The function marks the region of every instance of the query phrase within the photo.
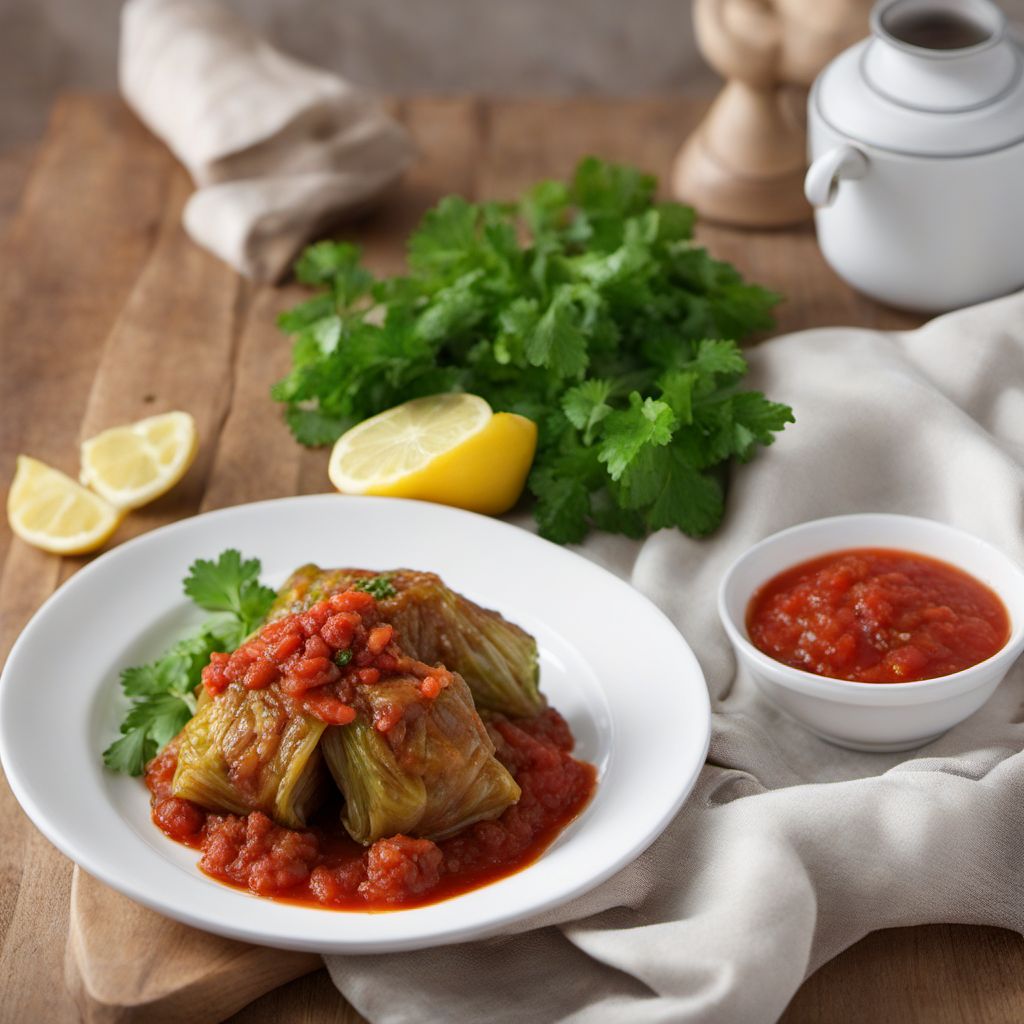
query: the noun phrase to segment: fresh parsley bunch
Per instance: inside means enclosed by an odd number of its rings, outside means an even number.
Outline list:
[[[153,663],[123,670],[120,685],[133,703],[121,725],[121,737],[110,745],[103,755],[104,763],[113,770],[133,775],[141,775],[147,762],[183,728],[196,709],[195,691],[213,651],[233,651],[261,623],[274,599],[275,591],[259,583],[260,560],[243,560],[237,549],[225,550],[215,562],[201,559],[192,564],[184,583],[184,592],[201,608],[214,614],[196,631],[178,642]]]
[[[428,212],[408,243],[409,275],[375,281],[352,244],[321,242],[307,249],[296,264],[297,279],[320,290],[313,297],[281,315],[278,325],[294,337],[292,371],[272,388],[298,441],[311,446],[330,443],[353,423],[413,397],[451,390],[475,392],[497,409],[521,413],[539,424],[539,451],[529,481],[541,534],[557,542],[579,542],[592,526],[637,537],[664,526],[701,536],[716,528],[724,513],[725,468],[731,458],[744,462],[794,418],[789,408],[739,386],[748,367],[734,339],[771,327],[776,294],[743,281],[733,266],[713,259],[692,241],[693,210],[680,204],[654,201],[656,180],[636,170],[587,157],[570,182],[542,181],[517,203],[471,203],[452,195]]]

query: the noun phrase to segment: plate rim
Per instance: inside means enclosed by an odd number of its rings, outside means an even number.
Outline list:
[[[532,920],[593,890],[642,855],[665,830],[691,794],[707,756],[711,735],[711,703],[702,666],[681,631],[651,599],[624,579],[573,549],[557,545],[514,523],[447,506],[412,500],[323,493],[264,499],[198,513],[147,531],[99,555],[68,578],[40,605],[16,637],[0,673],[0,765],[18,803],[33,824],[55,848],[89,874],[116,891],[161,914],[206,932],[258,945],[331,954],[362,955],[418,950],[489,937],[516,923]],[[187,904],[173,904],[117,876],[116,860],[98,861],[80,847],[33,797],[11,761],[17,759],[9,739],[13,724],[6,710],[16,686],[14,678],[19,660],[53,605],[66,601],[91,579],[97,569],[147,546],[163,543],[167,537],[204,523],[265,509],[341,502],[405,507],[487,522],[489,528],[516,531],[569,563],[580,564],[608,579],[613,586],[627,588],[649,613],[671,630],[690,664],[687,668],[702,721],[701,742],[689,750],[689,767],[680,777],[673,797],[641,840],[627,844],[620,854],[595,873],[586,874],[556,893],[525,908],[516,905],[482,920],[447,925],[431,935],[365,942],[342,939],[334,943],[268,932],[262,928],[195,914]],[[309,911],[317,914],[346,912],[310,907]],[[88,690],[95,697],[99,691],[99,683]],[[530,871],[531,864],[512,875]],[[449,900],[429,906],[444,906]]]

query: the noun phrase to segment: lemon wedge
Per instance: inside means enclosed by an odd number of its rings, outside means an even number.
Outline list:
[[[141,420],[131,424],[106,430],[82,443],[80,482],[90,487],[114,506],[121,509],[134,509],[155,500],[181,480],[194,460],[198,448],[196,427],[192,416],[185,412],[175,411]]]
[[[13,532],[28,543],[52,553],[61,554],[80,554],[96,550],[110,538],[123,518],[124,513],[61,472],[35,459],[20,454],[17,460],[16,472],[8,495],[7,506],[8,521]]]
[[[444,394],[415,399],[385,411],[351,428],[336,441],[329,463],[329,478],[342,493],[403,497],[430,501],[497,516],[507,511],[518,501],[536,450],[537,429],[532,420],[512,413],[494,413],[486,400],[471,394]]]

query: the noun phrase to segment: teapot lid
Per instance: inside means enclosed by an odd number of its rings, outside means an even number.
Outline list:
[[[936,156],[965,156],[1000,149],[1024,140],[1024,55],[1008,34],[1005,16],[990,0],[884,0],[871,11],[872,36],[840,54],[824,70],[813,87],[812,100],[820,116],[839,133],[871,146],[915,155]]]

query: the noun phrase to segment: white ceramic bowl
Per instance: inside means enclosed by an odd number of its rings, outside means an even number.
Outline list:
[[[741,664],[749,670],[759,687],[776,705],[820,737],[845,747],[870,751],[894,751],[914,748],[929,742],[982,707],[1024,648],[1024,570],[993,546],[968,533],[933,520],[892,514],[854,514],[812,521],[779,532],[758,543],[736,560],[722,579],[718,597],[719,614]],[[1002,599],[1009,614],[1011,630],[1007,643],[989,659],[956,673],[932,679],[904,683],[868,684],[819,676],[775,661],[749,642],[745,622],[747,606],[756,589],[777,574],[801,562],[840,550],[863,547],[901,549],[939,559],[958,567],[989,586]]]

